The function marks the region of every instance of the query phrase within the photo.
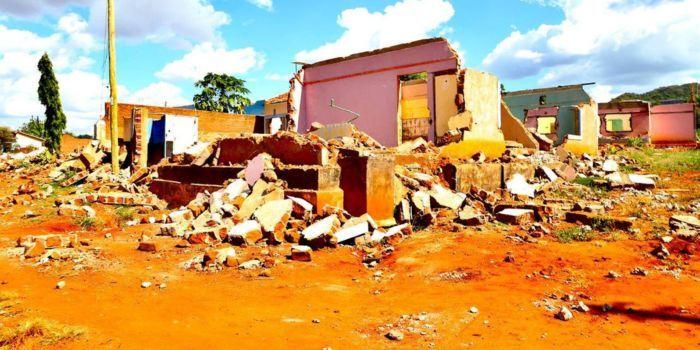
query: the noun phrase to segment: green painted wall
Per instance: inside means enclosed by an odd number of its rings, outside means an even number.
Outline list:
[[[574,128],[575,124],[574,122],[575,118],[579,112],[576,106],[582,103],[586,104],[591,102],[591,98],[582,87],[577,87],[558,91],[556,87],[549,91],[534,92],[529,94],[504,94],[503,99],[514,115],[522,121],[525,122],[525,110],[535,109],[545,107],[559,107],[557,118],[559,125],[557,132],[558,140],[557,144],[561,143],[564,137],[569,134],[579,134],[579,130]],[[540,105],[540,96],[546,96],[546,104]]]

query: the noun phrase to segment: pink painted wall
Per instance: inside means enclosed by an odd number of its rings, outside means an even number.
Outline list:
[[[632,137],[639,137],[648,135],[649,131],[650,112],[649,105],[632,107],[613,107],[612,104],[599,104],[598,114],[599,114],[601,123],[600,128],[600,134],[607,137],[617,137],[621,138]],[[628,132],[610,132],[606,130],[606,120],[604,116],[608,114],[631,114],[631,125],[632,131]]]
[[[694,144],[696,139],[695,132],[695,123],[694,106],[690,103],[681,103],[683,104],[660,105],[652,107],[651,114],[649,132],[650,138],[652,143],[661,145],[666,144],[672,145],[679,144]]]
[[[302,91],[298,130],[302,132],[307,130],[312,122],[319,122],[325,124],[341,123],[351,119],[352,115],[330,107],[330,100],[334,99],[337,106],[349,109],[362,115],[353,123],[361,130],[367,133],[385,146],[395,146],[398,142],[398,77],[402,75],[423,72],[438,72],[458,68],[458,60],[446,41],[435,41],[416,46],[329,64],[304,68],[304,83]],[[428,74],[428,102],[434,116],[433,74]],[[430,130],[431,138],[435,131]]]

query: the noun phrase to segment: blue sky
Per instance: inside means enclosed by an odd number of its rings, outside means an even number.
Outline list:
[[[696,63],[700,48],[700,0],[498,0],[486,1],[458,0],[346,0],[332,1],[289,0],[117,0],[118,72],[121,101],[175,105],[191,103],[194,81],[208,71],[233,74],[246,80],[254,100],[270,97],[287,90],[295,59],[309,62],[432,36],[445,36],[462,55],[464,67],[497,73],[508,90],[593,81],[598,83],[590,91],[599,102],[625,91],[641,92],[657,86],[696,81],[700,78],[700,66]],[[36,100],[36,62],[44,50],[50,54],[56,67],[70,131],[89,132],[100,113],[107,95],[104,31],[105,0],[0,0],[0,98],[0,124],[17,127],[31,115],[43,115],[43,110]]]

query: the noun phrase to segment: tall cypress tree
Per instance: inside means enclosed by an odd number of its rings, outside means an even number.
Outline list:
[[[66,125],[66,117],[62,110],[62,106],[60,98],[58,82],[54,74],[51,61],[45,52],[38,64],[38,68],[42,76],[39,81],[38,94],[40,102],[45,106],[45,120],[44,124],[45,128],[46,144],[47,148],[53,153],[60,150],[61,138]]]

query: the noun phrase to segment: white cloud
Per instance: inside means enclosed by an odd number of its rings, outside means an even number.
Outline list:
[[[263,54],[250,47],[232,50],[228,50],[223,47],[217,47],[209,41],[195,46],[181,58],[167,64],[163,69],[156,73],[156,77],[166,81],[183,80],[195,81],[200,79],[210,72],[220,74],[228,74],[233,75],[246,73],[256,68],[261,68],[265,62],[265,58]]]
[[[59,85],[63,108],[67,116],[68,129],[81,132],[89,132],[93,123],[102,112],[105,90],[101,77],[85,70],[92,65],[92,59],[85,54],[94,48],[94,42],[85,32],[87,27],[85,21],[75,14],[69,14],[58,20],[57,31],[47,36],[41,36],[30,31],[14,29],[0,25],[0,92],[0,123],[16,127],[27,121],[29,116],[34,115],[43,116],[44,108],[38,101],[37,91],[39,76],[37,64],[44,52],[48,53],[52,61]]]
[[[218,28],[230,23],[230,17],[227,13],[215,9],[210,0],[116,0],[115,5],[115,10],[117,34],[120,38],[136,42],[144,41],[167,44],[179,48],[189,48],[195,43],[205,41],[222,41]],[[89,33],[101,39],[104,35],[106,23],[106,2],[102,0],[0,0],[0,14],[21,18],[41,18],[47,15],[54,16],[59,16],[72,7],[87,8],[89,12]],[[272,8],[272,0],[255,0],[263,9],[268,5]]]
[[[14,16],[24,18],[36,18],[41,17],[46,14],[57,14],[66,7],[73,5],[86,5],[96,1],[97,0],[2,0],[0,3],[0,12]]]
[[[638,0],[603,0],[595,1],[573,0],[556,1],[535,1],[562,6],[565,18],[561,23],[554,25],[544,24],[533,30],[523,33],[515,30],[495,48],[483,61],[484,67],[506,79],[517,79],[541,75],[538,84],[551,85],[595,81],[599,84],[598,92],[600,97],[613,96],[625,91],[641,92],[657,86],[681,83],[700,78],[700,66],[696,63],[700,52],[700,1],[694,0],[662,1]]]
[[[124,101],[127,101],[131,103],[151,105],[162,106],[178,106],[189,105],[193,104],[192,99],[187,99],[182,96],[182,89],[172,84],[164,82],[157,82],[149,85],[144,88],[133,93],[124,98]]]
[[[206,41],[222,42],[221,36],[218,31],[220,27],[230,23],[230,16],[224,12],[216,10],[209,0],[120,0],[115,2],[115,10],[117,33],[119,37],[135,42],[144,42],[162,43],[179,48],[189,48],[195,43]],[[93,1],[90,11],[90,29],[93,34],[102,36],[105,30],[106,16],[104,1]]]
[[[267,80],[272,81],[280,81],[285,80],[285,76],[282,75],[277,73],[267,73],[264,78]]]
[[[441,28],[441,26],[451,19],[454,14],[454,9],[448,0],[404,0],[388,6],[381,12],[370,12],[367,8],[361,7],[345,10],[338,16],[337,23],[346,30],[336,41],[325,44],[315,49],[298,52],[295,60],[307,62],[315,62],[321,60],[374,49],[425,38]]]
[[[249,2],[260,8],[270,11],[273,9],[273,1],[271,0],[246,0]]]

